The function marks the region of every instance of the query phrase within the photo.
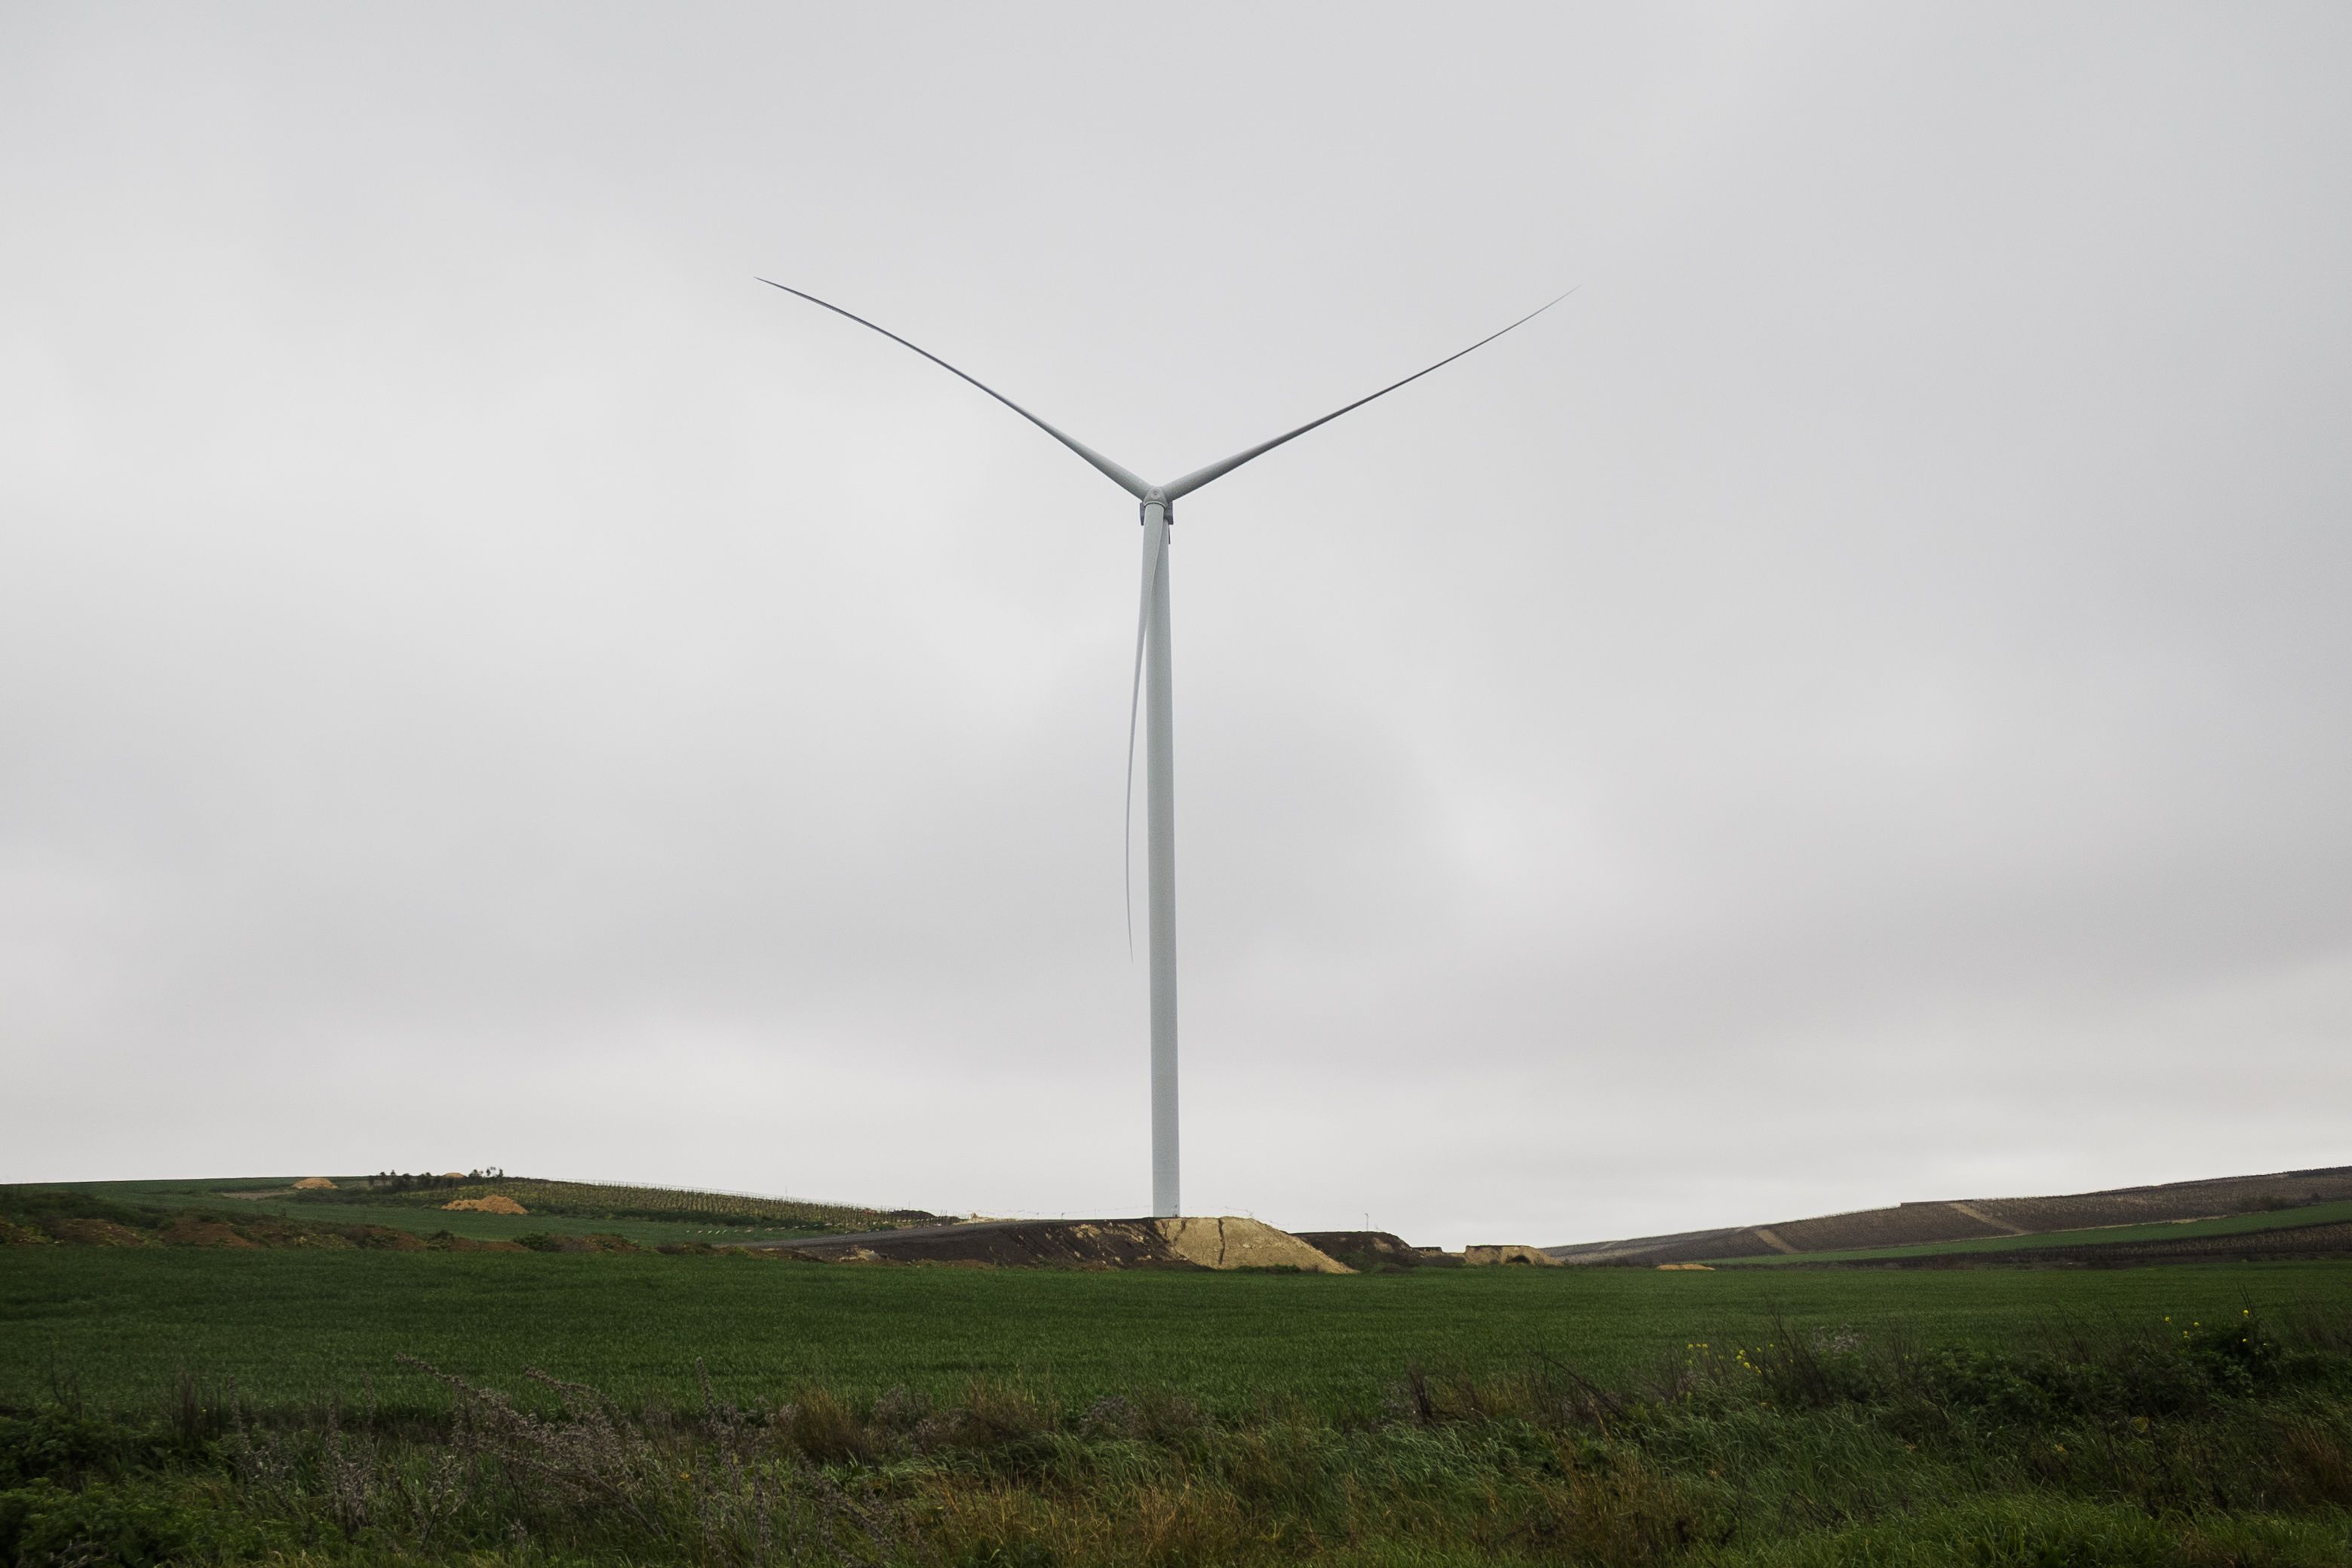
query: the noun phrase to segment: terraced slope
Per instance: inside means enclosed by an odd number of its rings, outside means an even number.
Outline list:
[[[1768,1254],[1725,1260],[1727,1265],[1764,1266],[1846,1263],[1982,1262],[2104,1262],[2183,1261],[2214,1259],[2251,1260],[2267,1257],[2352,1257],[2352,1200],[2212,1218],[2094,1228],[1937,1243],[1793,1254]]]
[[[2233,1218],[2252,1219],[2243,1231],[2321,1222],[2284,1218],[2291,1212],[2352,1201],[2352,1166],[2195,1181],[2055,1197],[1940,1200],[1790,1221],[1546,1249],[1565,1262],[1632,1264],[1762,1262],[2009,1250],[2033,1246],[2033,1238],[2067,1232],[2066,1245],[2079,1248],[2125,1242],[2160,1249],[2186,1239],[2179,1233],[2151,1237],[2100,1235],[2125,1228]]]

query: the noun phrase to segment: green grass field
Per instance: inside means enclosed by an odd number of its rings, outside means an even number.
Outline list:
[[[1549,1355],[1603,1380],[1638,1375],[1695,1343],[1762,1340],[1775,1312],[1796,1323],[1941,1344],[1991,1345],[2053,1322],[2135,1326],[2352,1298],[2352,1263],[2240,1265],[2128,1270],[1769,1273],[1587,1270],[1454,1270],[1362,1277],[933,1269],[814,1265],[744,1258],[278,1251],[45,1247],[0,1249],[0,1399],[31,1400],[64,1375],[100,1404],[152,1400],[184,1368],[266,1404],[299,1403],[371,1385],[388,1402],[432,1401],[434,1388],[394,1362],[403,1353],[465,1375],[509,1381],[528,1366],[590,1383],[629,1403],[690,1396],[700,1360],[720,1390],[738,1399],[781,1398],[805,1379],[862,1396],[897,1385],[945,1393],[974,1375],[1026,1380],[1076,1400],[1147,1382],[1225,1408],[1278,1393],[1334,1412],[1376,1401],[1411,1363],[1481,1373],[1521,1368]]]
[[[627,1564],[1179,1568],[1320,1562],[1385,1565],[1600,1563],[1632,1568],[2344,1568],[2352,1544],[2352,1261],[2055,1270],[1837,1271],[1465,1269],[1355,1276],[829,1266],[734,1255],[579,1254],[45,1244],[0,1247],[0,1560],[19,1568],[213,1563]]]

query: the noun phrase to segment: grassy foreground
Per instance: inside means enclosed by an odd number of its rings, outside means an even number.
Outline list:
[[[2042,1275],[1714,1276],[1640,1271],[1463,1270],[1381,1278],[977,1272],[632,1256],[56,1249],[0,1253],[0,1561],[32,1568],[201,1562],[968,1564],[1579,1563],[1800,1568],[1840,1563],[2336,1568],[2352,1560],[2352,1319],[2341,1265]]]

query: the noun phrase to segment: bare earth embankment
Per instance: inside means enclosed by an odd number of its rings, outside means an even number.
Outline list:
[[[2352,1256],[2352,1166],[2201,1180],[2053,1197],[1937,1200],[1803,1219],[1548,1248],[1549,1255],[1564,1263],[1650,1266],[1697,1263],[1760,1262],[1928,1267],[2105,1265]]]
[[[1222,1217],[1160,1219],[1003,1220],[903,1228],[791,1241],[741,1243],[741,1248],[825,1262],[919,1263],[987,1267],[1246,1269],[1281,1269],[1313,1273],[1349,1273],[1353,1270],[1300,1239],[1248,1218]]]

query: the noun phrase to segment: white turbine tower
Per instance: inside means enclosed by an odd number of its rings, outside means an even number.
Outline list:
[[[1171,1218],[1180,1215],[1172,709],[1168,546],[1174,501],[1278,446],[1472,352],[1559,303],[1565,294],[1453,355],[1357,401],[1248,449],[1160,486],[1152,486],[962,371],[876,323],[803,291],[761,277],[767,283],[888,338],[977,388],[1036,425],[1139,500],[1143,531],[1141,581],[1135,674],[1131,680],[1128,769],[1130,824],[1137,687],[1142,689],[1147,755],[1147,839],[1151,1069],[1153,1217]]]

